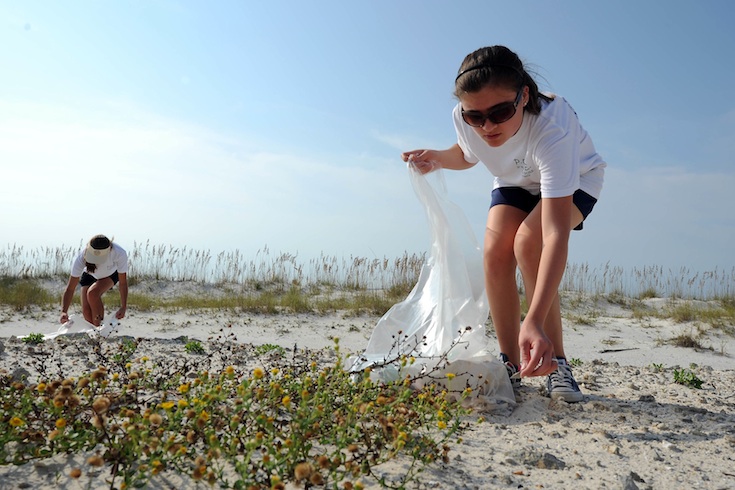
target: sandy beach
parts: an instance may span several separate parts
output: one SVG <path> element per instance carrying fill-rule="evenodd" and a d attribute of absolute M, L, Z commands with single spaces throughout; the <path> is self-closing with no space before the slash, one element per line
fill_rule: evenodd
<path fill-rule="evenodd" d="M 697 322 L 677 323 L 652 314 L 671 300 L 653 299 L 642 300 L 651 315 L 634 315 L 628 306 L 597 300 L 564 302 L 565 342 L 568 357 L 574 360 L 574 373 L 586 397 L 580 404 L 552 401 L 545 395 L 544 378 L 524 379 L 513 413 L 473 413 L 459 441 L 452 445 L 448 462 L 429 465 L 412 488 L 471 489 L 517 488 L 618 488 L 622 489 L 735 488 L 735 338 L 722 329 L 705 328 Z M 352 317 L 338 311 L 329 315 L 301 314 L 255 315 L 223 311 L 137 311 L 133 308 L 106 342 L 118 342 L 120 338 L 141 338 L 139 354 L 163 360 L 184 356 L 183 340 L 199 340 L 211 356 L 214 368 L 223 341 L 252 345 L 275 344 L 287 350 L 305 349 L 323 352 L 324 362 L 330 361 L 336 337 L 344 353 L 360 353 L 365 347 L 379 317 L 369 316 Z M 95 360 L 67 347 L 69 342 L 83 342 L 79 336 L 45 342 L 39 346 L 29 346 L 18 338 L 31 332 L 52 333 L 59 327 L 55 311 L 33 310 L 18 312 L 0 307 L 0 375 L 35 380 L 39 375 L 39 357 L 45 357 L 46 369 L 63 371 L 66 376 L 93 370 Z M 0 466 L 0 489 L 31 488 L 104 488 L 104 474 L 87 474 L 75 481 L 67 477 L 68 468 L 84 460 L 84 455 L 69 455 L 17 466 Z M 170 474 L 151 480 L 147 488 L 207 488 L 206 484 Z M 674 381 L 674 369 L 688 369 L 704 382 L 699 390 Z M 399 458 L 384 465 L 385 476 L 401 475 L 405 462 Z M 671 339 L 687 335 L 697 339 L 697 348 L 676 346 Z M 377 483 L 365 480 L 366 488 L 380 488 Z"/>

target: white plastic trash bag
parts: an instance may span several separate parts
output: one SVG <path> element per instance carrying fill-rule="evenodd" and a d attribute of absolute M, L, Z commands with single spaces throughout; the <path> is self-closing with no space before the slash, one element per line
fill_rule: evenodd
<path fill-rule="evenodd" d="M 71 315 L 68 321 L 61 325 L 56 332 L 50 333 L 44 335 L 44 340 L 50 340 L 59 336 L 85 333 L 91 336 L 101 336 L 106 338 L 116 332 L 119 324 L 118 320 L 114 318 L 112 320 L 104 322 L 98 327 L 88 322 L 83 318 L 78 318 L 74 315 Z"/>
<path fill-rule="evenodd" d="M 442 169 L 423 175 L 409 163 L 409 174 L 414 191 L 424 206 L 429 223 L 431 238 L 430 254 L 422 269 L 417 283 L 405 300 L 395 305 L 378 321 L 365 350 L 352 364 L 351 371 L 358 372 L 370 367 L 372 378 L 388 381 L 410 377 L 417 387 L 432 383 L 440 385 L 459 397 L 467 388 L 472 388 L 467 403 L 485 409 L 513 406 L 515 399 L 505 366 L 491 352 L 489 340 L 485 335 L 485 325 L 489 311 L 485 291 L 482 255 L 475 236 L 461 209 L 448 199 L 446 185 Z"/>

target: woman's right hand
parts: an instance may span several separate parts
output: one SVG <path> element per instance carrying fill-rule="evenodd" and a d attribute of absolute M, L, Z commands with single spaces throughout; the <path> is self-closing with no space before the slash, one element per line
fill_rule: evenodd
<path fill-rule="evenodd" d="M 411 163 L 421 174 L 425 174 L 442 167 L 440 162 L 437 159 L 437 152 L 434 150 L 419 149 L 421 150 L 414 150 L 402 153 L 402 161 Z"/>
<path fill-rule="evenodd" d="M 69 317 L 67 312 L 62 312 L 60 316 L 60 323 L 63 324 L 69 321 Z"/>

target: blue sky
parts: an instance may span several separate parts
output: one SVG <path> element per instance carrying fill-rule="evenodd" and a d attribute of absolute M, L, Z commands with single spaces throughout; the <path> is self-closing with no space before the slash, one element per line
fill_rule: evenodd
<path fill-rule="evenodd" d="M 573 234 L 569 261 L 596 265 L 687 267 L 706 270 L 733 267 L 735 162 L 735 29 L 735 3 L 728 1 L 403 1 L 119 1 L 11 1 L 0 3 L 0 160 L 3 188 L 0 194 L 0 243 L 27 247 L 75 245 L 97 232 L 112 235 L 124 246 L 144 242 L 220 252 L 237 249 L 252 255 L 264 247 L 309 258 L 320 255 L 379 258 L 429 250 L 427 223 L 410 185 L 400 152 L 417 148 L 446 148 L 455 142 L 451 113 L 454 75 L 465 54 L 492 43 L 509 45 L 539 76 L 540 88 L 561 94 L 571 102 L 608 165 L 605 190 L 584 231 Z M 460 172 L 446 172 L 450 196 L 463 210 L 481 238 L 493 178 L 483 166 Z"/>

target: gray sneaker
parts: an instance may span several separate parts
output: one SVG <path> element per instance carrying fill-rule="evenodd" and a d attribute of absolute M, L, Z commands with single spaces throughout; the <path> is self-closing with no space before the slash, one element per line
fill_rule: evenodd
<path fill-rule="evenodd" d="M 556 371 L 548 375 L 547 382 L 547 390 L 550 397 L 555 400 L 560 399 L 570 403 L 578 402 L 582 401 L 584 397 L 573 376 L 570 366 L 564 358 L 556 358 L 558 362 L 558 367 Z"/>
<path fill-rule="evenodd" d="M 519 390 L 521 385 L 521 381 L 520 376 L 517 375 L 519 371 L 519 367 L 514 364 L 509 360 L 508 356 L 501 352 L 498 359 L 505 365 L 513 390 L 515 391 Z"/>

